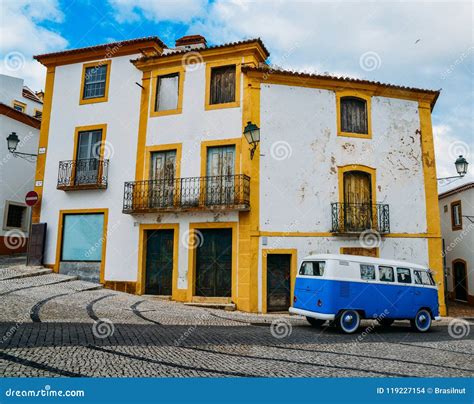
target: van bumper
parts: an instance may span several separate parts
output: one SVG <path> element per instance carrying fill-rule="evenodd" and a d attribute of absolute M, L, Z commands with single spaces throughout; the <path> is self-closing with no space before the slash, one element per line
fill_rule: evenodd
<path fill-rule="evenodd" d="M 440 316 L 435 316 L 434 319 L 435 321 L 439 321 L 443 318 Z"/>
<path fill-rule="evenodd" d="M 290 313 L 313 318 L 317 319 L 326 320 L 334 320 L 335 316 L 334 314 L 327 314 L 310 311 L 296 308 L 290 306 L 289 311 Z"/>

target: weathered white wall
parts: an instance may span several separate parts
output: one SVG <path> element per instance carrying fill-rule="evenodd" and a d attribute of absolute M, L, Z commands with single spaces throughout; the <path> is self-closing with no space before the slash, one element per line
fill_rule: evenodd
<path fill-rule="evenodd" d="M 442 236 L 445 243 L 446 259 L 447 283 L 448 291 L 453 291 L 454 287 L 453 267 L 452 262 L 457 259 L 463 259 L 466 263 L 468 294 L 474 296 L 474 274 L 473 270 L 474 260 L 474 223 L 470 222 L 468 218 L 462 217 L 463 229 L 454 231 L 453 232 L 451 222 L 451 202 L 461 200 L 462 216 L 467 215 L 474 216 L 474 188 L 469 189 L 442 199 L 439 202 Z M 444 206 L 447 206 L 447 212 L 444 212 Z"/>
<path fill-rule="evenodd" d="M 134 83 L 141 83 L 142 73 L 133 66 L 129 61 L 139 55 L 130 55 L 113 58 L 111 63 L 108 102 L 79 105 L 82 69 L 82 63 L 56 67 L 51 118 L 44 185 L 44 196 L 41 213 L 41 221 L 48 223 L 47 239 L 45 263 L 51 264 L 55 262 L 58 218 L 60 209 L 109 208 L 109 238 L 107 242 L 106 265 L 105 279 L 126 280 L 136 280 L 136 250 L 138 246 L 138 231 L 134 231 L 132 216 L 122 214 L 123 192 L 124 182 L 134 180 L 141 88 Z M 73 159 L 75 127 L 90 125 L 107 123 L 105 157 L 110 159 L 108 175 L 108 188 L 104 190 L 90 190 L 65 192 L 56 189 L 59 161 Z"/>
<path fill-rule="evenodd" d="M 285 231 L 328 232 L 331 227 L 330 202 L 338 202 L 338 166 L 357 164 L 369 166 L 376 169 L 376 202 L 390 204 L 390 219 L 391 233 L 421 233 L 426 231 L 425 200 L 420 139 L 416 132 L 419 127 L 418 107 L 416 102 L 378 97 L 372 97 L 372 139 L 365 139 L 337 136 L 335 92 L 325 90 L 277 85 L 262 84 L 261 97 L 261 207 L 261 230 L 266 231 Z"/>
<path fill-rule="evenodd" d="M 6 142 L 3 138 L 0 147 L 0 219 L 1 223 L 0 230 L 0 236 L 5 235 L 4 224 L 4 218 L 5 200 L 24 203 L 26 193 L 34 189 L 34 179 L 36 163 L 21 158 L 15 157 L 8 151 Z M 10 118 L 4 115 L 0 115 L 0 127 L 5 138 L 10 132 L 16 132 L 19 137 L 21 142 L 16 151 L 33 154 L 37 153 L 39 137 L 39 130 Z M 28 208 L 28 222 L 30 215 L 30 211 Z M 26 236 L 29 233 L 25 232 Z"/>

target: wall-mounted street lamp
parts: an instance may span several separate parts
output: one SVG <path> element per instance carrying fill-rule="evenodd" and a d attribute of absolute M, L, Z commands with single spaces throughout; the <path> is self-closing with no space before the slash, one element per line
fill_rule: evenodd
<path fill-rule="evenodd" d="M 456 160 L 454 164 L 455 164 L 455 167 L 458 174 L 457 176 L 453 176 L 447 177 L 437 178 L 438 181 L 451 180 L 461 179 L 462 178 L 466 175 L 468 168 L 469 163 L 467 161 L 461 154 Z"/>
<path fill-rule="evenodd" d="M 6 138 L 7 142 L 7 146 L 9 151 L 16 157 L 27 157 L 32 158 L 37 157 L 37 154 L 32 154 L 28 153 L 18 152 L 16 150 L 20 141 L 19 137 L 17 136 L 16 132 L 13 132 Z"/>
<path fill-rule="evenodd" d="M 253 159 L 254 154 L 258 144 L 260 141 L 260 128 L 255 124 L 254 124 L 250 121 L 248 121 L 246 126 L 244 129 L 244 135 L 246 138 L 251 147 L 250 152 L 250 158 Z"/>

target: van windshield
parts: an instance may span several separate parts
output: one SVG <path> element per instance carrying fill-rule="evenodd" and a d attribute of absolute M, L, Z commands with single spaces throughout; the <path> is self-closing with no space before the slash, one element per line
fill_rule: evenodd
<path fill-rule="evenodd" d="M 323 276 L 324 274 L 325 262 L 323 261 L 306 261 L 302 263 L 299 273 L 300 275 L 311 276 Z"/>

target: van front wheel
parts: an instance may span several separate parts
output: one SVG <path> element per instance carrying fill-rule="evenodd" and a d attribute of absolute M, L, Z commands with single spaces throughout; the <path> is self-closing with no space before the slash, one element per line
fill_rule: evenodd
<path fill-rule="evenodd" d="M 356 332 L 359 327 L 360 323 L 360 316 L 358 312 L 354 310 L 344 310 L 338 317 L 336 320 L 336 323 L 339 329 L 345 333 L 350 334 Z"/>
<path fill-rule="evenodd" d="M 316 327 L 321 327 L 325 322 L 325 320 L 318 319 L 310 317 L 306 317 L 307 320 L 311 326 Z"/>
<path fill-rule="evenodd" d="M 410 320 L 411 325 L 413 329 L 419 332 L 426 332 L 430 329 L 431 325 L 431 316 L 427 309 L 420 309 L 417 313 L 414 319 Z"/>

